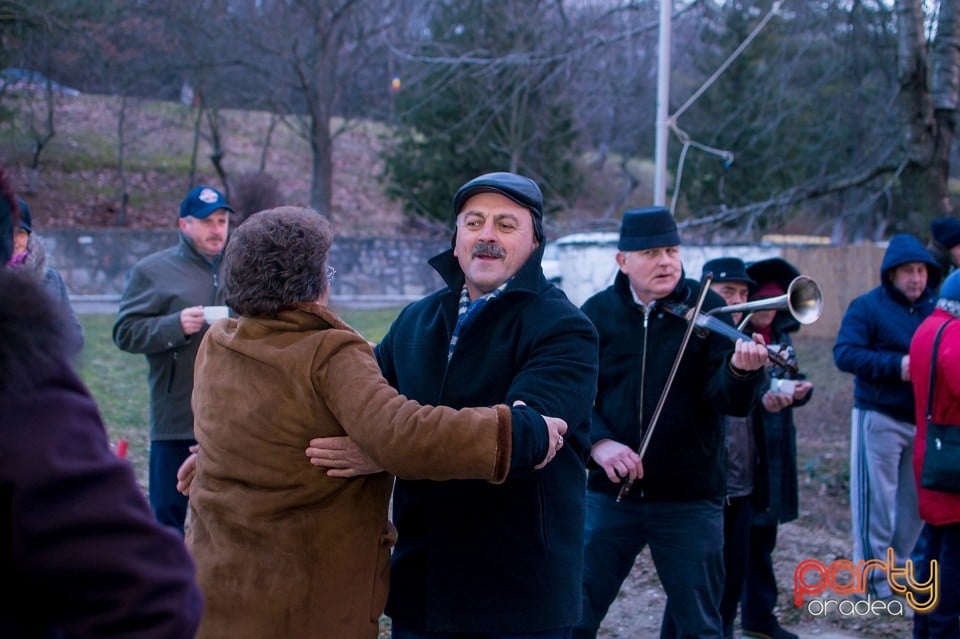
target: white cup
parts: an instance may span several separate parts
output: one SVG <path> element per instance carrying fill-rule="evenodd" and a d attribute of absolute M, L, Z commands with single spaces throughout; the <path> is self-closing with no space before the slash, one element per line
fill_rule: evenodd
<path fill-rule="evenodd" d="M 227 306 L 204 306 L 202 310 L 204 319 L 208 324 L 213 322 L 218 319 L 228 318 L 229 314 L 229 310 Z"/>
<path fill-rule="evenodd" d="M 795 380 L 781 379 L 776 379 L 771 380 L 771 392 L 792 396 L 795 390 L 796 384 Z"/>

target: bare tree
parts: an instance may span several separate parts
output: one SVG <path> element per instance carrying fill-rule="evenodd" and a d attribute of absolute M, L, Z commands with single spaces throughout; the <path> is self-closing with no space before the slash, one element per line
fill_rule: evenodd
<path fill-rule="evenodd" d="M 334 138 L 345 129 L 346 121 L 335 116 L 341 115 L 352 78 L 368 60 L 366 52 L 392 25 L 391 3 L 384 0 L 209 0 L 204 3 L 181 7 L 190 14 L 180 18 L 183 23 L 198 23 L 191 16 L 215 9 L 225 20 L 217 21 L 219 30 L 207 49 L 197 48 L 193 55 L 194 76 L 201 68 L 209 79 L 203 89 L 208 106 L 235 99 L 248 106 L 257 105 L 281 116 L 307 144 L 311 154 L 311 205 L 326 216 L 331 212 L 334 174 L 333 150 Z M 228 94 L 224 85 L 227 78 L 234 78 Z M 386 69 L 387 59 L 380 61 Z"/>
<path fill-rule="evenodd" d="M 955 0 L 940 0 L 935 36 L 931 44 L 924 29 L 925 14 L 922 0 L 896 0 L 898 24 L 898 78 L 900 86 L 898 101 L 903 134 L 904 154 L 902 177 L 903 199 L 907 214 L 915 227 L 923 226 L 932 216 L 945 215 L 953 211 L 948 189 L 951 147 L 954 138 L 960 77 L 960 45 L 957 24 L 960 3 Z"/>

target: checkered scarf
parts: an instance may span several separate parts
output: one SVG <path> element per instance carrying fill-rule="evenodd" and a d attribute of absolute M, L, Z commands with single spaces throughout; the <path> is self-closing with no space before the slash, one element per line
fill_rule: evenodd
<path fill-rule="evenodd" d="M 457 322 L 452 335 L 448 351 L 448 362 L 450 361 L 456 345 L 463 330 L 474 320 L 481 309 L 491 300 L 499 296 L 506 288 L 512 279 L 512 277 L 496 289 L 471 302 L 469 293 L 465 284 L 462 288 L 459 303 Z"/>

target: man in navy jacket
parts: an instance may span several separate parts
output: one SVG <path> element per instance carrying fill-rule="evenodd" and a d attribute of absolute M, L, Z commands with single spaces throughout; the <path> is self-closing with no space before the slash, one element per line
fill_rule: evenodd
<path fill-rule="evenodd" d="M 430 260 L 448 286 L 405 308 L 375 351 L 386 379 L 405 395 L 423 403 L 460 407 L 524 401 L 530 406 L 518 417 L 539 420 L 541 414 L 564 418 L 568 424 L 565 443 L 553 461 L 540 471 L 511 476 L 500 486 L 481 481 L 440 482 L 397 480 L 393 510 L 399 537 L 394 552 L 387 612 L 392 618 L 393 639 L 447 638 L 457 633 L 474 633 L 470 637 L 562 639 L 580 616 L 585 464 L 589 449 L 589 419 L 595 391 L 598 361 L 596 332 L 589 321 L 558 288 L 546 282 L 540 267 L 544 244 L 541 191 L 532 179 L 499 171 L 478 177 L 461 186 L 454 198 L 456 224 L 453 248 Z"/>
<path fill-rule="evenodd" d="M 886 561 L 887 549 L 892 548 L 899 566 L 908 559 L 921 530 L 916 489 L 912 467 L 914 432 L 914 400 L 909 368 L 909 346 L 914 332 L 935 307 L 935 292 L 941 277 L 939 265 L 916 237 L 901 233 L 891 239 L 881 264 L 880 285 L 853 300 L 845 313 L 833 351 L 835 362 L 839 370 L 855 374 L 854 406 L 852 412 L 850 480 L 851 519 L 853 536 L 853 558 L 855 562 L 874 559 Z M 868 593 L 877 599 L 892 595 L 885 571 L 875 570 L 870 573 Z"/>

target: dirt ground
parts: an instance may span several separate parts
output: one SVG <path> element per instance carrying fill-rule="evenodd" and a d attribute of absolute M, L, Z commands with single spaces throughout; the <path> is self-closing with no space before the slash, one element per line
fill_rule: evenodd
<path fill-rule="evenodd" d="M 849 415 L 852 404 L 853 378 L 836 370 L 832 362 L 832 340 L 803 338 L 801 333 L 795 341 L 800 367 L 814 383 L 814 396 L 807 405 L 796 410 L 794 415 L 798 434 L 798 467 L 800 475 L 800 519 L 781 526 L 774 557 L 780 591 L 778 615 L 783 625 L 800 636 L 833 639 L 860 637 L 880 639 L 911 637 L 912 621 L 906 614 L 902 617 L 885 614 L 858 616 L 841 614 L 834 609 L 824 616 L 811 614 L 807 608 L 796 608 L 793 603 L 793 573 L 798 563 L 805 559 L 817 559 L 827 564 L 837 559 L 849 559 L 851 551 L 849 502 Z M 665 599 L 648 552 L 643 551 L 601 627 L 600 636 L 610 639 L 630 639 L 659 636 L 659 627 Z M 842 600 L 850 598 L 829 594 L 831 598 Z"/>

